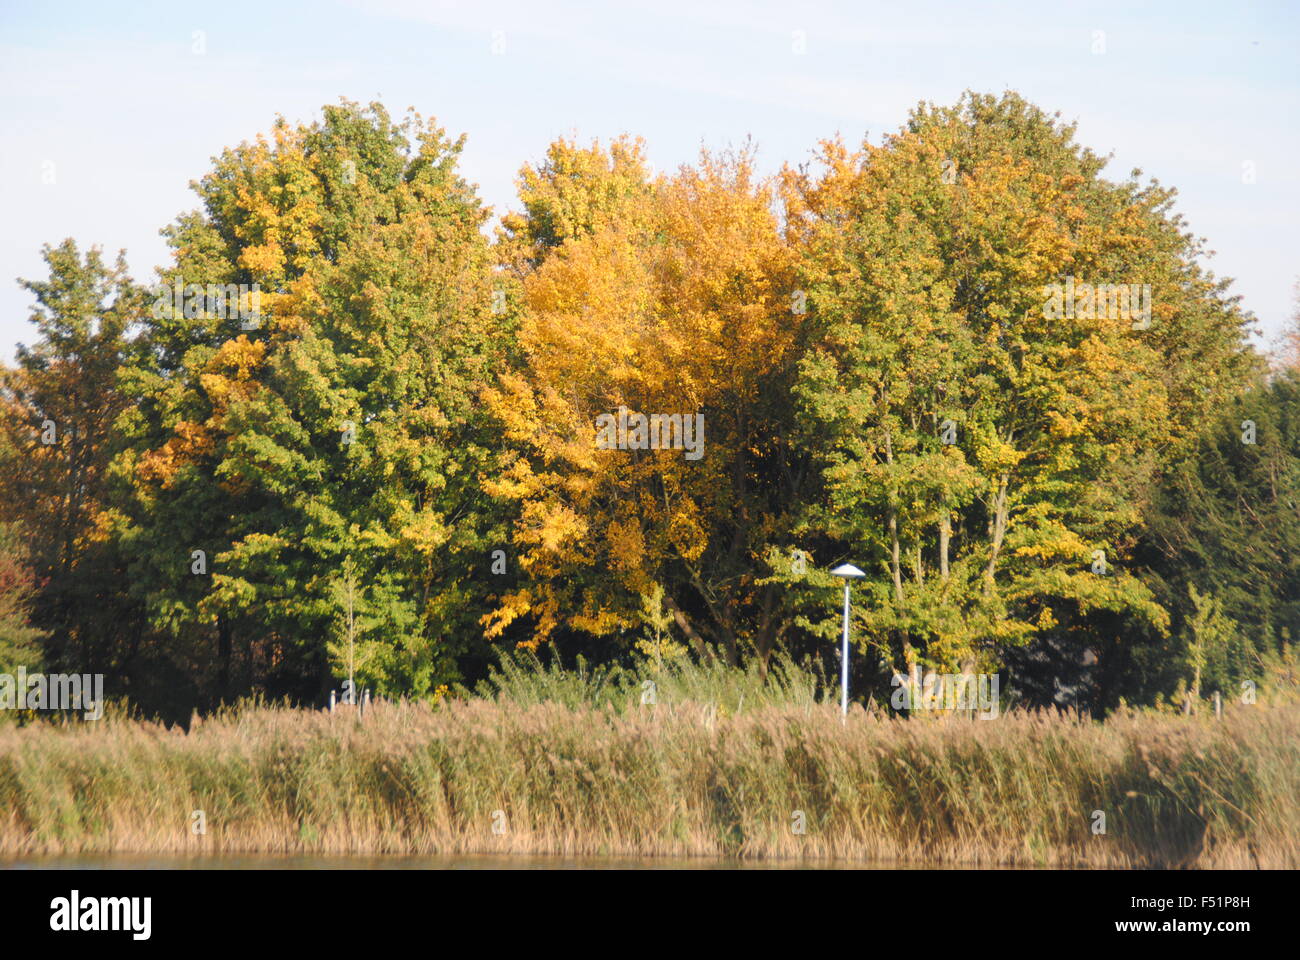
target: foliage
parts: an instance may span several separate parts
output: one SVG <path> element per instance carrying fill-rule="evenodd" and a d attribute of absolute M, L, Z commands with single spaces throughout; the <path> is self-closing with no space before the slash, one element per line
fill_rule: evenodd
<path fill-rule="evenodd" d="M 867 645 L 896 670 L 999 668 L 1010 651 L 1050 635 L 1061 623 L 1116 614 L 1132 628 L 1164 634 L 1169 617 L 1128 563 L 1150 485 L 1159 475 L 1159 454 L 1191 443 L 1217 404 L 1234 395 L 1249 364 L 1241 312 L 1197 262 L 1202 250 L 1169 212 L 1175 193 L 1154 183 L 1110 182 L 1099 176 L 1105 161 L 1073 142 L 1073 131 L 1010 93 L 999 98 L 969 94 L 952 108 L 918 107 L 902 132 L 852 154 L 837 141 L 822 145 L 822 172 L 786 171 L 792 221 L 807 254 L 801 267 L 816 327 L 797 382 L 802 446 L 813 451 L 825 494 L 806 503 L 805 528 L 829 542 L 832 556 L 851 555 L 869 574 L 858 618 Z M 1052 310 L 1050 288 L 1079 281 L 1151 285 L 1153 307 L 1150 328 L 1112 310 Z"/>
<path fill-rule="evenodd" d="M 519 206 L 496 225 L 458 169 L 462 145 L 431 121 L 345 101 L 222 152 L 194 186 L 201 204 L 165 229 L 174 257 L 148 292 L 94 248 L 46 247 L 49 279 L 29 282 L 36 337 L 0 381 L 0 651 L 64 669 L 107 673 L 109 690 L 172 720 L 252 693 L 320 704 L 338 675 L 385 695 L 442 702 L 482 680 L 576 704 L 639 704 L 647 681 L 729 710 L 796 688 L 807 703 L 821 696 L 806 678 L 836 671 L 840 584 L 828 569 L 847 559 L 868 572 L 854 590 L 850 687 L 860 699 L 885 696 L 895 671 L 998 671 L 1021 702 L 1107 712 L 1126 702 L 1160 704 L 1189 683 L 1203 694 L 1289 676 L 1300 617 L 1300 386 L 1286 339 L 1273 372 L 1248 343 L 1249 319 L 1175 208 L 1176 192 L 1135 172 L 1117 181 L 1067 125 L 1017 96 L 968 94 L 949 107 L 921 104 L 881 143 L 822 143 L 811 164 L 760 177 L 752 144 L 656 175 L 640 140 L 556 141 L 518 176 Z M 1150 313 L 1127 300 L 1065 308 L 1060 288 L 1148 287 Z M 666 416 L 660 443 L 610 443 L 609 419 Z M 549 658 L 541 679 L 512 673 L 511 648 Z"/>
<path fill-rule="evenodd" d="M 539 641 L 564 628 L 601 636 L 637 627 L 640 599 L 659 585 L 678 628 L 701 656 L 717 645 L 733 664 L 748 644 L 765 657 L 781 639 L 785 626 L 776 613 L 776 587 L 755 584 L 763 556 L 787 526 L 797 481 L 788 469 L 788 378 L 794 366 L 800 319 L 789 310 L 793 257 L 772 211 L 771 185 L 756 179 L 750 152 L 702 157 L 699 164 L 628 189 L 618 156 L 593 166 L 618 182 L 606 190 L 583 184 L 597 195 L 631 196 L 627 216 L 595 217 L 584 230 L 569 230 L 525 279 L 520 339 L 529 363 L 486 395 L 512 449 L 510 469 L 488 483 L 488 492 L 519 505 L 512 537 L 526 578 L 488 619 L 488 635 L 495 636 L 519 618 L 529 617 Z M 602 449 L 596 444 L 597 419 L 625 409 L 635 414 L 702 418 L 703 455 L 690 457 L 685 449 Z M 553 163 L 523 178 L 536 195 L 565 194 L 561 165 Z M 526 212 L 544 221 L 518 231 L 550 236 L 549 215 L 530 202 Z M 540 176 L 561 181 L 543 190 Z"/>
<path fill-rule="evenodd" d="M 42 650 L 39 642 L 44 636 L 41 630 L 32 626 L 30 606 L 36 593 L 37 581 L 29 566 L 29 556 L 23 545 L 20 532 L 11 524 L 0 525 L 0 673 L 12 675 L 20 665 L 30 672 L 39 672 L 42 665 Z"/>
<path fill-rule="evenodd" d="M 31 600 L 31 627 L 44 635 L 47 659 L 53 666 L 117 673 L 129 662 L 141 637 L 122 638 L 121 619 L 139 615 L 121 597 L 122 570 L 106 521 L 108 502 L 107 469 L 120 439 L 114 432 L 114 421 L 130 402 L 118 387 L 118 372 L 130 347 L 129 336 L 144 316 L 144 293 L 130 279 L 123 254 L 109 264 L 97 247 L 82 253 L 71 239 L 55 247 L 46 244 L 42 252 L 49 271 L 48 279 L 19 281 L 36 298 L 31 318 L 36 340 L 18 348 L 16 366 L 0 370 L 0 522 L 11 525 L 10 536 L 20 529 L 26 545 L 24 562 L 39 588 Z"/>
<path fill-rule="evenodd" d="M 205 209 L 180 218 L 169 232 L 177 264 L 163 275 L 166 282 L 257 285 L 261 312 L 254 319 L 163 309 L 145 332 L 148 348 L 125 374 L 136 405 L 121 425 L 131 443 L 114 467 L 129 487 L 117 534 L 133 553 L 133 582 L 155 625 L 177 637 L 215 637 L 218 655 L 215 696 L 233 695 L 232 660 L 241 646 L 248 676 L 274 691 L 316 696 L 326 681 L 324 642 L 336 609 L 330 588 L 345 557 L 351 557 L 367 593 L 357 638 L 379 691 L 423 693 L 458 675 L 455 659 L 474 638 L 469 629 L 487 602 L 487 556 L 499 512 L 478 487 L 494 456 L 477 397 L 505 361 L 512 321 L 494 310 L 490 250 L 481 230 L 487 215 L 455 167 L 462 144 L 414 114 L 397 124 L 377 105 L 366 108 L 344 102 L 311 127 L 277 123 L 272 137 L 226 151 L 197 187 Z M 195 548 L 207 552 L 210 575 L 193 576 L 187 559 Z"/>

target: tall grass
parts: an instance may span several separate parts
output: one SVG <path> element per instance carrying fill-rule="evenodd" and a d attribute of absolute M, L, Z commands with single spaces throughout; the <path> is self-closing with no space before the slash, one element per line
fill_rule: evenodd
<path fill-rule="evenodd" d="M 620 713 L 659 703 L 698 703 L 728 714 L 765 706 L 802 707 L 824 702 L 826 682 L 817 667 L 798 663 L 784 653 L 773 654 L 765 673 L 755 661 L 736 668 L 721 661 L 670 660 L 659 663 L 641 658 L 626 666 L 615 664 L 592 666 L 581 656 L 567 669 L 554 654 L 544 658 L 531 651 L 501 652 L 497 664 L 489 669 L 488 677 L 471 691 L 461 688 L 461 694 L 519 707 L 553 702 L 570 707 L 606 707 Z"/>
<path fill-rule="evenodd" d="M 10 855 L 83 852 L 506 853 L 841 858 L 880 862 L 1121 866 L 1294 867 L 1300 864 L 1300 706 L 1231 708 L 1222 720 L 1122 712 L 1102 724 L 1060 714 L 1013 712 L 988 720 L 940 716 L 903 720 L 853 709 L 847 721 L 787 664 L 768 683 L 742 672 L 666 668 L 648 705 L 636 671 L 522 669 L 510 660 L 475 697 L 439 704 L 377 703 L 364 716 L 248 704 L 193 723 L 189 732 L 113 715 L 95 723 L 37 724 L 0 730 L 0 851 Z M 191 832 L 196 809 L 206 816 L 206 835 Z M 1093 833 L 1094 811 L 1105 813 L 1105 834 Z"/>

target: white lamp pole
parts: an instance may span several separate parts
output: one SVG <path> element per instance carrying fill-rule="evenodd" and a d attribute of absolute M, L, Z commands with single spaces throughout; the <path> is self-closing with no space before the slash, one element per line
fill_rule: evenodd
<path fill-rule="evenodd" d="M 844 578 L 844 604 L 841 671 L 841 694 L 842 716 L 847 717 L 848 685 L 850 604 L 850 596 L 851 580 L 865 578 L 865 573 L 851 564 L 844 564 L 831 571 L 832 575 Z"/>
<path fill-rule="evenodd" d="M 844 586 L 844 600 L 843 623 L 841 676 L 841 696 L 842 714 L 847 716 L 848 661 L 849 651 L 850 592 L 850 581 L 846 578 Z"/>

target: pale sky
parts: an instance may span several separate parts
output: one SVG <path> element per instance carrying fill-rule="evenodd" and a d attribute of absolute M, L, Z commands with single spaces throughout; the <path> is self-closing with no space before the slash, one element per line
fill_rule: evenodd
<path fill-rule="evenodd" d="M 1047 3 L 1043 2 L 768 3 L 644 2 L 580 3 L 385 0 L 301 3 L 250 2 L 137 4 L 0 0 L 0 357 L 30 338 L 30 298 L 12 280 L 45 276 L 39 246 L 69 237 L 112 253 L 124 247 L 135 279 L 147 283 L 168 254 L 158 230 L 197 203 L 187 184 L 207 172 L 212 155 L 268 129 L 276 114 L 308 122 L 337 99 L 382 100 L 395 115 L 411 105 L 455 134 L 469 135 L 461 170 L 498 214 L 513 204 L 515 173 L 560 134 L 605 140 L 624 132 L 645 136 L 656 169 L 694 160 L 701 146 L 720 148 L 754 137 L 765 169 L 806 159 L 818 140 L 839 133 L 852 143 L 898 129 L 917 100 L 951 103 L 966 89 L 996 93 L 1013 88 L 1038 106 L 1079 123 L 1078 139 L 1101 154 L 1114 153 L 1108 175 L 1122 180 L 1134 166 L 1181 191 L 1178 208 L 1217 254 L 1210 265 L 1228 277 L 1269 336 L 1291 312 L 1300 263 L 1296 226 L 1300 205 L 1300 2 Z"/>

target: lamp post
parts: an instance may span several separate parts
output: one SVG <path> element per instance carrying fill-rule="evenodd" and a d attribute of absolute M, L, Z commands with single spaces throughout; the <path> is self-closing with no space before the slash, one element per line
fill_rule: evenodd
<path fill-rule="evenodd" d="M 841 674 L 841 693 L 842 711 L 843 717 L 847 717 L 848 687 L 849 640 L 850 604 L 850 589 L 852 580 L 864 578 L 865 573 L 853 565 L 845 563 L 831 570 L 832 575 L 844 578 L 844 605 L 842 651 Z"/>

